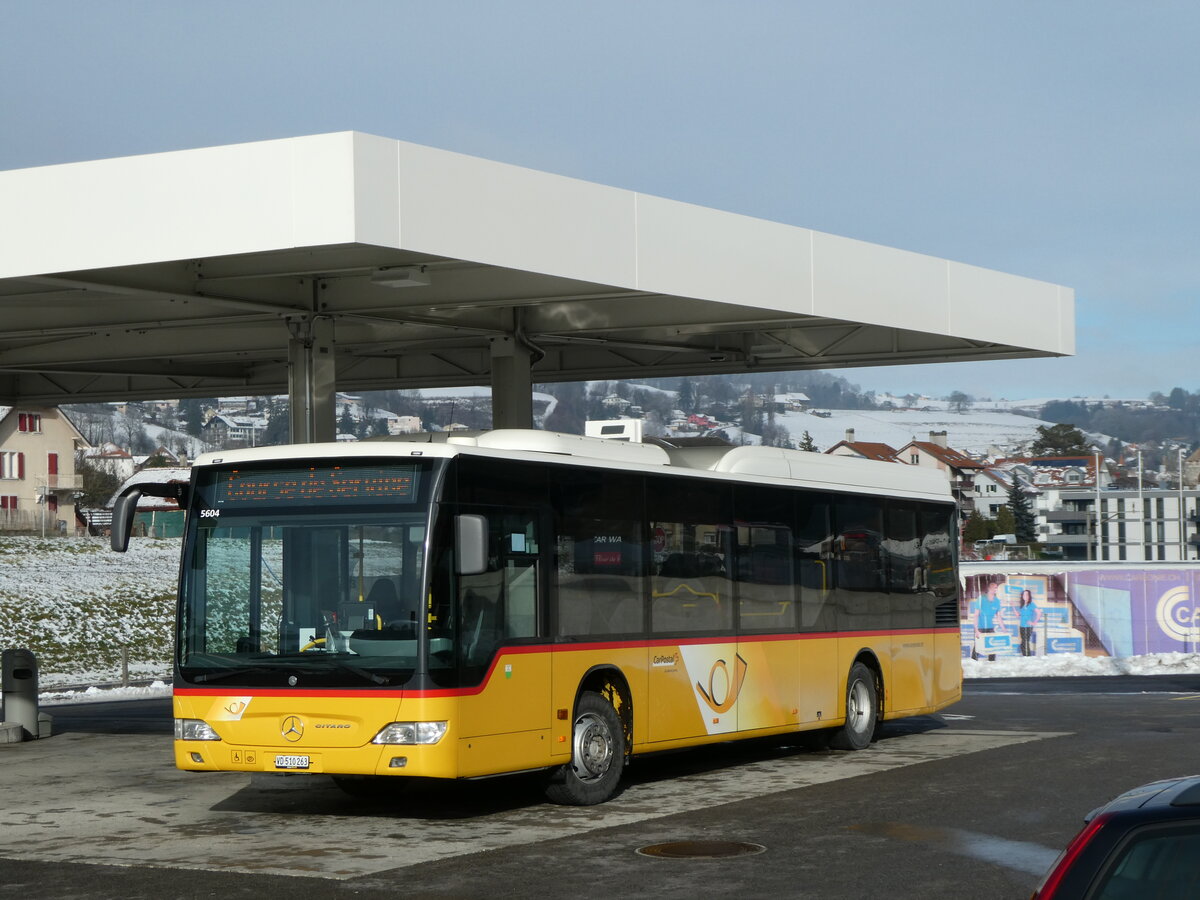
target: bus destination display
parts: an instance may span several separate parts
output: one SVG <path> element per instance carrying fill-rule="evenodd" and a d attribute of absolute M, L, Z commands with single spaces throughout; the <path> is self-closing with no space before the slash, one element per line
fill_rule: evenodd
<path fill-rule="evenodd" d="M 322 502 L 353 503 L 384 501 L 403 503 L 412 502 L 417 495 L 418 469 L 414 466 L 366 467 L 326 466 L 297 470 L 230 470 L 216 473 L 212 501 L 214 507 L 249 506 Z"/>

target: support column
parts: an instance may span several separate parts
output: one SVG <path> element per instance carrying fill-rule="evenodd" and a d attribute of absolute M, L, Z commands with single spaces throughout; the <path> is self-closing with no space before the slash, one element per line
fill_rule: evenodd
<path fill-rule="evenodd" d="M 491 383 L 493 428 L 531 428 L 533 424 L 531 360 L 530 351 L 512 336 L 491 338 Z"/>
<path fill-rule="evenodd" d="M 334 441 L 336 434 L 334 331 L 332 318 L 324 316 L 306 317 L 288 322 L 292 337 L 288 344 L 289 406 L 290 441 L 296 443 Z"/>

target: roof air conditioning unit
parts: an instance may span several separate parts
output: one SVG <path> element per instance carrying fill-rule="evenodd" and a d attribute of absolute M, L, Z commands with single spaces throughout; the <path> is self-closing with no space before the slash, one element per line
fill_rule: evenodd
<path fill-rule="evenodd" d="M 616 420 L 592 421 L 585 422 L 585 436 L 604 439 L 638 443 L 642 443 L 642 420 L 628 419 Z"/>

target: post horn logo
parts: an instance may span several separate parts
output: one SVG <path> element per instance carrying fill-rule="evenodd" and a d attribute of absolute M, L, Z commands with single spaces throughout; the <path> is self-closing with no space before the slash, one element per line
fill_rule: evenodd
<path fill-rule="evenodd" d="M 281 727 L 281 733 L 284 739 L 290 742 L 294 742 L 298 741 L 302 738 L 304 731 L 304 725 L 301 719 L 297 716 L 292 715 L 283 719 Z"/>
<path fill-rule="evenodd" d="M 732 708 L 737 699 L 746 676 L 748 665 L 740 655 L 735 654 L 734 667 L 732 679 L 728 670 L 728 663 L 723 659 L 718 659 L 710 669 L 707 692 L 698 681 L 695 687 L 710 708 L 718 714 L 724 714 Z"/>

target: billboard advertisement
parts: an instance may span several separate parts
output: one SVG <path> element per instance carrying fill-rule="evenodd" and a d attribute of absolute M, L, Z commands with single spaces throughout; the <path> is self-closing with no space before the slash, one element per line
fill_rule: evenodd
<path fill-rule="evenodd" d="M 965 575 L 961 621 L 963 655 L 978 659 L 1070 653 L 1117 657 L 1159 653 L 1200 651 L 1200 567 L 1140 568 L 1123 566 L 1082 568 L 1050 573 L 1022 574 L 1012 571 Z"/>

